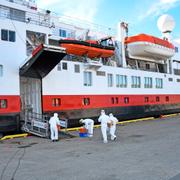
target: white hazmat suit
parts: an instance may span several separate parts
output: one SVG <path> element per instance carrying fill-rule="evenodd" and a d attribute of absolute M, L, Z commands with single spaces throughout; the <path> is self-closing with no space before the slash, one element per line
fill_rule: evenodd
<path fill-rule="evenodd" d="M 91 119 L 82 119 L 81 118 L 80 123 L 83 123 L 85 128 L 87 129 L 88 133 L 88 137 L 92 137 L 93 135 L 94 121 Z"/>
<path fill-rule="evenodd" d="M 101 122 L 101 130 L 103 138 L 103 142 L 105 143 L 109 142 L 107 140 L 107 126 L 108 128 L 107 124 L 110 123 L 110 119 L 109 116 L 106 115 L 104 110 L 101 110 L 101 114 L 99 118 L 98 117 L 98 122 Z"/>
<path fill-rule="evenodd" d="M 58 114 L 56 113 L 54 113 L 54 116 L 50 118 L 49 122 L 50 126 L 51 138 L 52 141 L 54 141 L 58 140 L 58 130 L 57 125 L 60 125 L 60 120 L 59 122 Z"/>
<path fill-rule="evenodd" d="M 115 118 L 111 112 L 109 115 L 111 123 L 110 131 L 111 139 L 111 140 L 115 140 L 116 138 L 115 132 L 116 130 L 116 125 L 118 121 L 118 119 L 116 117 Z"/>

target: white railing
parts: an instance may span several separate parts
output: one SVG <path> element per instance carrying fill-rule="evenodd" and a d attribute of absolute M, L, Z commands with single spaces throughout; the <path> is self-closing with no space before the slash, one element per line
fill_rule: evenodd
<path fill-rule="evenodd" d="M 25 6 L 29 8 L 34 9 L 36 10 L 37 8 L 37 4 L 36 6 L 35 0 L 6 0 L 6 1 L 14 3 Z"/>
<path fill-rule="evenodd" d="M 30 12 L 26 12 L 26 17 L 25 22 L 42 26 L 51 27 L 53 24 L 56 28 L 57 27 L 61 25 L 61 23 L 68 24 L 77 28 L 79 28 L 91 30 L 91 32 L 96 32 L 106 34 L 104 35 L 115 36 L 116 34 L 116 30 L 113 28 L 101 25 L 91 22 L 81 19 L 73 17 L 63 15 L 47 10 L 46 10 L 39 8 L 38 9 L 34 0 L 6 0 L 6 1 L 22 5 L 27 7 L 31 9 L 35 9 L 38 11 Z M 9 18 L 5 12 L 4 16 L 3 13 L 0 13 L 0 17 L 1 16 L 12 19 L 10 15 L 9 14 Z M 21 20 L 22 21 L 22 17 L 19 17 Z M 55 21 L 55 22 L 52 21 L 56 20 Z"/>

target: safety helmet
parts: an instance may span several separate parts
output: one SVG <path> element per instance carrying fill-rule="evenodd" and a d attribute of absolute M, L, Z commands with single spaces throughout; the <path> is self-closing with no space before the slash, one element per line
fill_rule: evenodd
<path fill-rule="evenodd" d="M 105 114 L 105 110 L 101 110 L 101 114 Z"/>
<path fill-rule="evenodd" d="M 58 113 L 54 113 L 54 117 L 58 117 Z"/>
<path fill-rule="evenodd" d="M 83 119 L 80 119 L 79 122 L 81 125 L 83 123 Z"/>

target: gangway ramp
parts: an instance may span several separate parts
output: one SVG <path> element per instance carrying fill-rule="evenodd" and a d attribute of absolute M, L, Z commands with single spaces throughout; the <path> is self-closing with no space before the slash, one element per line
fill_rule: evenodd
<path fill-rule="evenodd" d="M 65 48 L 55 46 L 51 46 L 43 44 L 40 44 L 32 53 L 32 54 L 20 68 L 20 76 L 22 76 L 36 78 L 42 79 L 43 78 L 62 60 L 66 54 L 66 52 Z"/>

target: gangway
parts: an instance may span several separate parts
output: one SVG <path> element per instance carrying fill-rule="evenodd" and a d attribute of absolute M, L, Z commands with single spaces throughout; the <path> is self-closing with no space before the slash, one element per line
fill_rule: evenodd
<path fill-rule="evenodd" d="M 24 123 L 22 127 L 22 130 L 28 133 L 29 133 L 42 137 L 48 138 L 49 136 L 49 130 L 48 117 L 44 115 L 33 112 L 27 111 L 26 113 L 25 111 L 24 118 Z"/>
<path fill-rule="evenodd" d="M 46 138 L 49 138 L 50 136 L 50 132 L 49 125 L 48 120 L 49 122 L 49 116 L 40 114 L 33 112 L 27 110 L 24 114 L 24 123 L 22 127 L 22 130 L 28 133 L 34 134 L 34 135 Z M 71 134 L 67 132 L 68 122 L 68 120 L 66 119 L 60 119 L 60 127 L 63 129 L 58 133 L 71 137 L 73 136 Z"/>
<path fill-rule="evenodd" d="M 25 63 L 20 67 L 20 72 L 19 70 L 20 76 L 43 79 L 59 62 L 63 59 L 66 54 L 66 52 L 65 48 L 54 46 L 47 45 L 43 44 L 40 44 L 32 53 L 32 55 L 28 57 Z"/>

